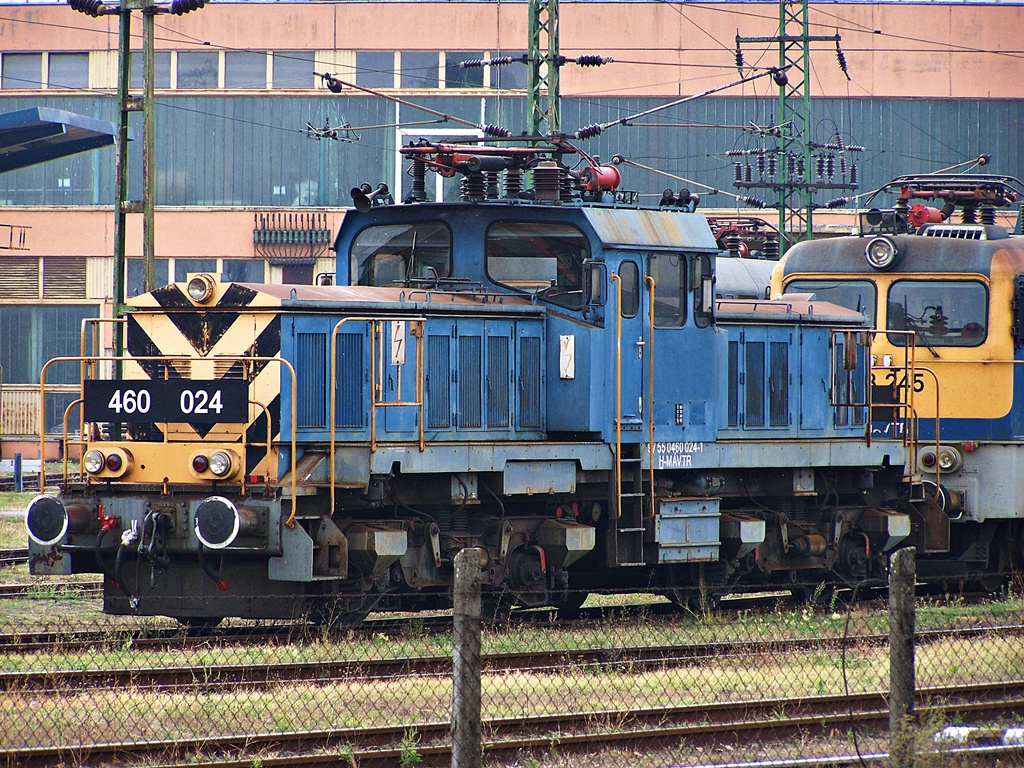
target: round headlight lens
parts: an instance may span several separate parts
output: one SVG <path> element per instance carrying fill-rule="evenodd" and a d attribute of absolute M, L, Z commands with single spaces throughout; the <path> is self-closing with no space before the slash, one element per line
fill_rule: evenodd
<path fill-rule="evenodd" d="M 86 471 L 91 474 L 95 474 L 101 472 L 105 465 L 105 456 L 99 451 L 94 449 L 86 452 L 83 458 L 83 465 Z"/>
<path fill-rule="evenodd" d="M 953 472 L 960 468 L 962 462 L 960 454 L 953 448 L 945 447 L 940 450 L 938 461 L 941 471 L 946 472 Z"/>
<path fill-rule="evenodd" d="M 192 300 L 198 303 L 203 303 L 207 301 L 212 297 L 214 287 L 213 280 L 207 275 L 197 275 L 190 280 L 187 285 L 187 293 Z"/>
<path fill-rule="evenodd" d="M 203 473 L 209 468 L 209 461 L 205 455 L 195 455 L 192 460 L 192 469 L 198 473 Z"/>
<path fill-rule="evenodd" d="M 867 261 L 870 266 L 876 269 L 883 270 L 890 268 L 895 264 L 899 256 L 899 252 L 895 242 L 891 238 L 880 236 L 874 238 L 868 242 L 865 251 L 865 256 Z"/>
<path fill-rule="evenodd" d="M 231 457 L 226 453 L 222 451 L 216 451 L 210 457 L 209 464 L 209 468 L 212 473 L 218 477 L 222 477 L 228 474 L 231 468 Z"/>

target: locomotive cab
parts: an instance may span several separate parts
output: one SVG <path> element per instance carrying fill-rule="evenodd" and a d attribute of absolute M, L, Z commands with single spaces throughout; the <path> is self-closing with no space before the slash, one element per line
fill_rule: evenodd
<path fill-rule="evenodd" d="M 924 484 L 916 541 L 921 550 L 930 554 L 917 567 L 923 578 L 999 583 L 1024 554 L 1021 543 L 1024 506 L 1016 489 L 1021 487 L 1022 389 L 1018 286 L 1024 273 L 1024 239 L 999 223 L 998 208 L 1013 205 L 1020 200 L 1021 184 L 1007 177 L 943 174 L 897 178 L 883 189 L 897 193 L 897 205 L 891 210 L 872 209 L 861 214 L 861 235 L 800 243 L 789 251 L 773 273 L 772 288 L 775 295 L 811 294 L 861 312 L 876 330 L 872 347 L 872 431 L 876 438 L 909 437 L 908 428 L 921 441 L 910 457 Z M 927 207 L 914 199 L 944 202 L 942 209 Z"/>

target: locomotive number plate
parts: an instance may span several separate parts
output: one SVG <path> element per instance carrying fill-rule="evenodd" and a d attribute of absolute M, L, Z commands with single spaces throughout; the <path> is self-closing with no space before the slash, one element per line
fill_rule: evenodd
<path fill-rule="evenodd" d="M 144 380 L 85 380 L 84 385 L 84 419 L 90 422 L 160 422 L 183 423 L 245 423 L 248 418 L 248 382 L 240 379 L 226 379 L 202 381 L 184 379 Z"/>

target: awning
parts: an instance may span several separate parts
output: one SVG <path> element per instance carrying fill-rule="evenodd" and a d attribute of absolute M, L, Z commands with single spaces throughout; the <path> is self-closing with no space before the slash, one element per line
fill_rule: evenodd
<path fill-rule="evenodd" d="M 118 128 L 112 123 L 61 110 L 41 107 L 0 114 L 0 172 L 11 171 L 74 154 L 114 144 Z"/>

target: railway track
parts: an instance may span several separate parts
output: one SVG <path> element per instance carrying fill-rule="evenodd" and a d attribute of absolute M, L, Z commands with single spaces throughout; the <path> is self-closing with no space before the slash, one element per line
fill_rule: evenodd
<path fill-rule="evenodd" d="M 40 599 L 67 598 L 71 597 L 82 598 L 99 596 L 102 592 L 102 586 L 100 582 L 94 581 L 70 581 L 62 582 L 0 584 L 0 599 L 9 598 L 31 598 Z"/>
<path fill-rule="evenodd" d="M 552 734 L 557 734 L 558 754 L 576 753 L 592 755 L 601 747 L 621 749 L 653 749 L 666 746 L 711 748 L 747 744 L 759 738 L 785 739 L 802 734 L 817 734 L 832 728 L 871 730 L 887 727 L 889 713 L 882 690 L 844 695 L 769 699 L 641 709 L 489 719 L 483 722 L 484 748 L 489 760 L 510 760 L 525 750 L 552 748 Z M 420 738 L 417 748 L 422 768 L 451 765 L 450 723 L 444 720 L 386 726 L 261 734 L 256 733 L 189 740 L 81 744 L 25 749 L 0 749 L 0 762 L 25 768 L 53 765 L 68 757 L 85 764 L 141 762 L 175 768 L 196 765 L 188 756 L 202 753 L 204 768 L 233 768 L 252 765 L 256 755 L 263 766 L 338 766 L 340 748 L 345 748 L 345 760 L 364 768 L 393 768 L 402 756 L 401 740 L 411 731 Z M 916 710 L 924 718 L 997 718 L 1024 709 L 1024 681 L 919 689 Z M 1017 746 L 1013 754 L 1024 754 L 1024 747 Z"/>
<path fill-rule="evenodd" d="M 17 565 L 27 563 L 28 561 L 29 550 L 26 548 L 21 548 L 17 549 L 0 549 L 0 567 Z"/>
<path fill-rule="evenodd" d="M 452 673 L 451 655 L 400 657 L 251 664 L 212 664 L 118 668 L 53 669 L 48 671 L 0 672 L 0 692 L 32 691 L 41 695 L 137 687 L 155 691 L 203 690 L 209 692 L 242 686 L 252 690 L 269 688 L 284 683 L 321 684 L 402 676 L 446 676 Z M 569 666 L 584 668 L 591 672 L 641 671 L 689 666 L 708 659 L 752 658 L 822 649 L 836 650 L 843 640 L 836 637 L 812 637 L 796 639 L 722 642 L 659 646 L 610 647 L 484 654 L 481 667 L 485 673 L 512 672 L 558 672 Z M 941 639 L 968 639 L 997 632 L 1002 636 L 1024 634 L 1024 624 L 996 628 L 942 630 L 917 632 L 917 642 L 922 644 Z M 854 641 L 859 645 L 869 644 L 884 647 L 889 639 L 884 635 L 858 635 Z"/>

